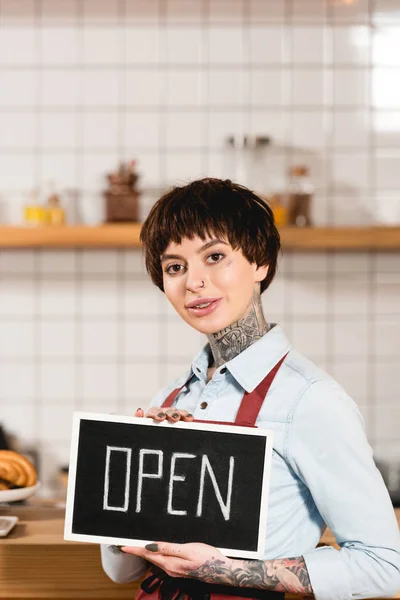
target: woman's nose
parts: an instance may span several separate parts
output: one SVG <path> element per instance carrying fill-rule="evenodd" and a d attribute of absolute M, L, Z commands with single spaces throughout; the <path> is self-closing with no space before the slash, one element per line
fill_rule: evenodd
<path fill-rule="evenodd" d="M 197 291 L 205 286 L 205 276 L 201 269 L 193 269 L 187 271 L 186 288 L 190 291 Z"/>

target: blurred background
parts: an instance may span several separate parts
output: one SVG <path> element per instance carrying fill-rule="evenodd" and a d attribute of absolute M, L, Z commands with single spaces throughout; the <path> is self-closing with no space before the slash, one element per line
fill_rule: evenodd
<path fill-rule="evenodd" d="M 396 0 L 0 0 L 0 224 L 0 258 L 0 421 L 10 446 L 35 458 L 44 496 L 60 493 L 60 468 L 68 466 L 72 411 L 78 410 L 133 414 L 137 407 L 146 408 L 159 388 L 184 372 L 207 339 L 182 323 L 145 273 L 140 248 L 78 249 L 5 248 L 1 243 L 16 227 L 61 227 L 132 221 L 140 224 L 163 190 L 202 176 L 227 177 L 247 185 L 271 202 L 279 225 L 317 231 L 318 227 L 400 225 L 400 3 Z M 399 456 L 400 282 L 399 244 L 391 250 L 283 252 L 276 280 L 263 296 L 266 319 L 281 324 L 293 345 L 336 378 L 359 405 L 376 459 L 396 463 Z M 396 466 L 392 479 L 393 490 L 400 485 Z"/>

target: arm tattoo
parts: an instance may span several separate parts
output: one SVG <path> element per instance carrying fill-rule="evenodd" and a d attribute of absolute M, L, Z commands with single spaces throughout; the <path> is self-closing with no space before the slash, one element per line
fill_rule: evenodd
<path fill-rule="evenodd" d="M 250 588 L 254 588 L 309 595 L 313 594 L 306 566 L 303 557 L 261 561 L 255 560 L 232 560 L 230 564 L 220 560 L 207 561 L 198 568 L 189 572 L 188 576 L 210 583 Z"/>

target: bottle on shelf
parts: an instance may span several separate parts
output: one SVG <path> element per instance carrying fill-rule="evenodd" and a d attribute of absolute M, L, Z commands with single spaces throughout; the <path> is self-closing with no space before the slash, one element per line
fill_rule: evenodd
<path fill-rule="evenodd" d="M 290 168 L 290 179 L 287 196 L 288 200 L 288 225 L 304 227 L 312 226 L 311 209 L 311 203 L 315 190 L 314 186 L 309 179 L 309 170 L 307 166 L 303 165 L 295 165 Z"/>

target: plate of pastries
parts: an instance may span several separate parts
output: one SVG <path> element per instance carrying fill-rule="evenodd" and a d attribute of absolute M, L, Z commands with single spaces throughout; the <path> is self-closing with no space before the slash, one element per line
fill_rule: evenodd
<path fill-rule="evenodd" d="M 25 456 L 17 452 L 10 450 L 0 450 L 0 503 L 5 502 L 9 502 L 23 500 L 28 498 L 36 492 L 40 485 L 37 479 L 37 472 L 32 462 Z"/>

